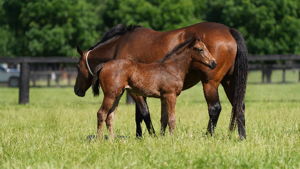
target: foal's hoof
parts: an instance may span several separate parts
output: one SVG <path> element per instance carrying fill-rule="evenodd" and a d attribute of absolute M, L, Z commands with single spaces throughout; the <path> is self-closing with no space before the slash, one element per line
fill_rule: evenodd
<path fill-rule="evenodd" d="M 86 139 L 88 141 L 93 141 L 97 140 L 97 136 L 95 135 L 88 135 Z"/>
<path fill-rule="evenodd" d="M 88 135 L 86 139 L 88 141 L 96 141 L 97 140 L 97 136 L 95 135 Z M 109 138 L 108 135 L 105 135 L 104 138 L 106 140 L 110 139 Z"/>
<path fill-rule="evenodd" d="M 118 135 L 117 138 L 120 139 L 128 139 L 129 137 L 130 136 L 126 136 Z"/>

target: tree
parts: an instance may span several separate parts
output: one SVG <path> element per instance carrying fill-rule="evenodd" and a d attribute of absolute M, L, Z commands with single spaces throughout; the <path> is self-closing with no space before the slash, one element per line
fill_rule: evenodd
<path fill-rule="evenodd" d="M 3 29 L 2 27 L 2 32 L 9 29 L 15 37 L 15 41 L 16 50 L 12 52 L 13 55 L 20 56 L 72 56 L 76 54 L 76 45 L 80 45 L 84 48 L 88 48 L 90 44 L 98 41 L 99 37 L 96 29 L 99 23 L 97 12 L 92 4 L 87 2 L 87 0 L 26 0 L 22 1 L 14 0 L 4 0 L 2 6 L 6 20 L 2 20 L 1 22 L 6 22 L 9 28 Z"/>
<path fill-rule="evenodd" d="M 239 29 L 243 34 L 245 36 L 249 52 L 253 54 L 277 54 L 296 53 L 300 53 L 299 46 L 300 30 L 299 32 L 300 20 L 300 0 L 229 0 L 227 1 L 217 0 L 215 1 L 208 1 L 208 11 L 206 17 L 207 20 L 223 23 L 226 25 Z"/>
<path fill-rule="evenodd" d="M 137 24 L 157 30 L 170 30 L 201 22 L 201 18 L 196 18 L 195 13 L 199 14 L 198 8 L 199 9 L 206 4 L 197 3 L 199 4 L 195 5 L 194 2 L 196 0 L 166 0 L 162 1 L 154 0 L 106 0 L 102 9 L 103 13 L 101 15 L 103 19 L 105 25 L 109 28 L 120 23 L 133 24 Z"/>

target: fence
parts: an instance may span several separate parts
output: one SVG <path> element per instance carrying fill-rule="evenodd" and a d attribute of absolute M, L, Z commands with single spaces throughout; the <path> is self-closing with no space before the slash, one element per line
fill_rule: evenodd
<path fill-rule="evenodd" d="M 30 64 L 37 63 L 74 63 L 78 61 L 78 58 L 62 57 L 49 57 L 45 58 L 39 57 L 21 57 L 17 58 L 0 58 L 0 63 L 5 62 L 5 63 L 20 64 L 20 78 L 19 83 L 20 81 L 19 88 L 19 104 L 25 104 L 29 103 L 29 96 L 30 68 Z"/>
<path fill-rule="evenodd" d="M 248 57 L 249 65 L 249 71 L 258 70 L 262 71 L 262 83 L 265 83 L 265 78 L 267 83 L 271 83 L 271 79 L 272 71 L 275 70 L 281 70 L 283 71 L 282 76 L 282 82 L 285 83 L 286 81 L 286 73 L 285 75 L 286 70 L 299 70 L 299 75 L 298 79 L 300 82 L 300 55 L 252 55 Z"/>
<path fill-rule="evenodd" d="M 35 86 L 35 80 L 37 76 L 47 76 L 47 86 L 51 85 L 50 84 L 49 79 L 49 75 L 54 71 L 47 71 L 38 73 L 36 72 L 31 75 L 30 70 L 30 64 L 39 63 L 74 63 L 78 62 L 78 58 L 62 57 L 49 57 L 45 58 L 41 57 L 30 57 L 8 58 L 0 58 L 0 63 L 5 63 L 20 64 L 21 68 L 20 76 L 19 93 L 19 104 L 24 104 L 29 103 L 29 83 L 31 78 Z M 300 80 L 300 55 L 252 55 L 248 57 L 249 65 L 249 71 L 258 70 L 262 71 L 262 82 L 265 82 L 265 78 L 267 79 L 267 83 L 271 83 L 271 75 L 273 70 L 282 70 L 283 74 L 282 81 L 285 82 L 285 70 L 294 69 L 299 70 L 299 82 Z M 62 72 L 60 71 L 53 72 L 58 76 L 60 76 Z M 67 71 L 67 74 L 76 74 L 76 72 L 72 71 Z M 56 85 L 59 86 L 59 81 L 56 81 Z M 67 83 L 70 85 L 70 78 Z"/>

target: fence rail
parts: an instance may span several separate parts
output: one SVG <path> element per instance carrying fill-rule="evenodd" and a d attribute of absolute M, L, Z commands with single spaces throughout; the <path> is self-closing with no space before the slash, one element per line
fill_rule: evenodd
<path fill-rule="evenodd" d="M 267 82 L 270 83 L 271 79 L 272 70 L 278 70 L 278 69 L 283 71 L 283 82 L 285 82 L 285 70 L 290 69 L 296 69 L 300 70 L 300 59 L 300 55 L 290 54 L 292 55 L 251 55 L 248 57 L 249 65 L 249 71 L 258 70 L 262 71 L 262 83 L 267 77 Z M 37 63 L 74 63 L 78 62 L 78 58 L 66 57 L 60 57 L 54 56 L 52 57 L 20 57 L 14 58 L 4 57 L 0 57 L 0 63 L 17 64 L 21 65 L 20 79 L 19 92 L 19 104 L 24 104 L 29 103 L 29 84 L 31 75 L 30 72 L 30 64 Z M 49 72 L 45 72 L 40 74 L 44 74 L 49 77 Z M 33 74 L 33 79 L 34 81 L 34 76 L 38 76 L 38 74 Z M 300 71 L 299 72 L 299 82 L 300 80 Z"/>

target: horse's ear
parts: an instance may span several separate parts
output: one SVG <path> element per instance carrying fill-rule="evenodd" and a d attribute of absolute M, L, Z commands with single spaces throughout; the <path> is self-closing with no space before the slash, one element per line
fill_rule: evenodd
<path fill-rule="evenodd" d="M 77 46 L 77 51 L 80 55 L 82 58 L 83 55 L 83 51 L 79 48 L 81 47 Z"/>

